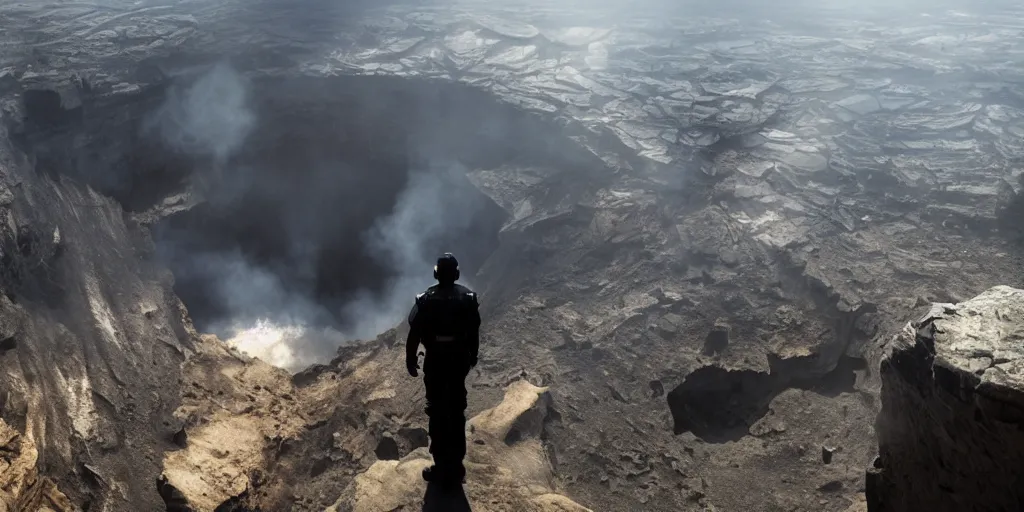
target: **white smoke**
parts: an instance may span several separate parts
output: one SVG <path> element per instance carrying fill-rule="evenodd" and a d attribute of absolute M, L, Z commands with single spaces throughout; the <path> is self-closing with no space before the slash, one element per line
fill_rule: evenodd
<path fill-rule="evenodd" d="M 332 356 L 336 347 L 346 340 L 346 335 L 330 328 L 314 329 L 308 325 L 329 320 L 331 315 L 327 309 L 311 300 L 309 290 L 286 286 L 277 274 L 251 262 L 239 251 L 211 251 L 200 248 L 177 248 L 173 245 L 163 248 L 166 256 L 189 262 L 176 268 L 176 278 L 185 280 L 213 278 L 206 290 L 212 295 L 207 299 L 228 313 L 229 317 L 206 327 L 211 331 L 225 338 L 228 344 L 251 356 L 256 357 L 276 366 L 294 371 Z M 188 254 L 172 254 L 179 250 Z M 251 312 L 266 312 L 254 316 Z"/>
<path fill-rule="evenodd" d="M 464 193 L 472 186 L 459 163 L 442 162 L 411 171 L 390 215 L 378 220 L 359 242 L 390 267 L 394 276 L 382 292 L 356 291 L 354 299 L 333 311 L 316 301 L 313 287 L 316 280 L 317 235 L 304 236 L 302 230 L 326 221 L 313 212 L 295 208 L 287 212 L 293 235 L 288 247 L 289 259 L 287 272 L 276 272 L 274 267 L 250 260 L 241 250 L 210 247 L 200 240 L 193 243 L 186 235 L 160 247 L 164 255 L 180 263 L 175 268 L 176 279 L 207 282 L 207 301 L 227 316 L 205 328 L 216 333 L 241 351 L 291 371 L 330 358 L 345 340 L 370 339 L 403 321 L 417 293 L 433 283 L 431 269 L 447 235 L 465 231 L 484 206 L 484 197 L 478 193 Z M 216 65 L 185 87 L 171 87 L 164 102 L 145 123 L 144 129 L 159 136 L 167 146 L 197 158 L 212 161 L 216 179 L 198 177 L 212 187 L 207 200 L 219 210 L 236 209 L 253 171 L 231 162 L 256 126 L 258 117 L 250 102 L 249 83 L 228 65 Z M 324 173 L 347 172 L 333 162 L 322 162 Z M 345 325 L 344 332 L 319 325 Z M 281 170 L 283 180 L 287 180 L 287 169 Z M 344 218 L 327 221 L 345 223 Z M 363 272 L 360 267 L 348 271 Z M 290 276 L 287 283 L 280 276 Z"/>
<path fill-rule="evenodd" d="M 301 326 L 281 326 L 268 319 L 261 318 L 256 321 L 255 325 L 238 324 L 234 328 L 235 335 L 226 340 L 227 344 L 238 349 L 242 352 L 279 367 L 291 370 L 297 370 L 310 363 L 299 355 L 294 348 L 295 343 L 305 337 L 307 331 Z"/>
<path fill-rule="evenodd" d="M 248 86 L 243 77 L 227 64 L 218 64 L 203 74 L 194 82 L 184 89 L 173 87 L 169 89 L 163 105 L 145 122 L 144 129 L 148 131 L 157 131 L 165 143 L 178 150 L 195 156 L 212 157 L 219 165 L 240 149 L 256 123 L 256 116 L 249 104 Z"/>
<path fill-rule="evenodd" d="M 485 207 L 482 195 L 464 193 L 467 187 L 473 186 L 466 177 L 466 169 L 459 163 L 437 163 L 428 168 L 410 171 L 407 184 L 396 200 L 395 208 L 389 216 L 379 219 L 364 236 L 364 242 L 371 251 L 385 258 L 398 275 L 390 281 L 383 297 L 375 298 L 365 294 L 345 307 L 344 315 L 353 321 L 352 336 L 358 338 L 370 338 L 394 326 L 409 312 L 416 294 L 433 284 L 432 269 L 439 251 L 438 242 L 451 232 L 463 232 L 473 223 L 474 217 Z M 464 278 L 460 282 L 467 284 Z"/>
<path fill-rule="evenodd" d="M 283 368 L 294 370 L 329 355 L 324 353 L 322 339 L 329 336 L 335 344 L 343 337 L 338 333 L 309 331 L 304 325 L 313 318 L 326 316 L 328 312 L 308 299 L 306 292 L 290 290 L 276 274 L 252 263 L 239 251 L 209 251 L 202 247 L 182 247 L 173 244 L 161 248 L 166 256 L 189 262 L 175 270 L 179 279 L 201 278 L 215 276 L 209 300 L 228 312 L 269 311 L 273 318 L 234 316 L 208 328 L 228 338 L 227 343 L 243 352 Z M 256 125 L 257 117 L 251 104 L 248 82 L 228 64 L 220 63 L 207 70 L 186 86 L 170 87 L 161 106 L 146 119 L 142 127 L 145 133 L 155 134 L 169 147 L 194 157 L 212 159 L 214 170 L 220 174 L 216 192 L 209 198 L 222 207 L 231 208 L 246 179 L 247 168 L 223 169 L 228 160 L 240 150 Z"/>
<path fill-rule="evenodd" d="M 471 187 L 460 164 L 450 164 L 410 172 L 407 184 L 396 200 L 395 208 L 389 216 L 380 219 L 364 235 L 362 242 L 374 253 L 385 259 L 396 274 L 382 294 L 360 293 L 339 311 L 347 326 L 344 332 L 333 329 L 312 329 L 308 326 L 331 315 L 324 307 L 311 301 L 309 294 L 288 289 L 275 274 L 248 263 L 241 254 L 208 256 L 201 263 L 208 274 L 212 268 L 219 269 L 212 274 L 222 276 L 214 289 L 229 311 L 274 310 L 273 318 L 234 318 L 216 330 L 229 333 L 228 343 L 241 351 L 293 372 L 319 360 L 328 359 L 336 347 L 349 340 L 372 338 L 402 322 L 412 306 L 415 295 L 434 283 L 432 272 L 438 249 L 438 241 L 448 233 L 464 231 L 484 205 L 482 196 L 475 194 L 460 194 L 460 182 Z M 360 272 L 361 268 L 351 268 L 350 272 Z"/>

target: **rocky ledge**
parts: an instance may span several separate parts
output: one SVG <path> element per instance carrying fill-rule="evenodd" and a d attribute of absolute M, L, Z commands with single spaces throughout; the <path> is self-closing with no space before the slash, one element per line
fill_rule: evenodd
<path fill-rule="evenodd" d="M 961 304 L 936 304 L 920 321 L 910 324 L 894 338 L 881 366 L 882 390 L 882 411 L 876 425 L 881 455 L 868 475 L 869 510 L 1021 510 L 1024 505 L 1024 434 L 1020 426 L 1024 423 L 1024 290 L 999 285 Z"/>
<path fill-rule="evenodd" d="M 475 416 L 468 422 L 467 485 L 465 494 L 456 491 L 446 492 L 430 488 L 420 478 L 421 471 L 432 463 L 426 447 L 421 447 L 399 460 L 378 460 L 364 473 L 360 474 L 342 496 L 328 511 L 380 512 L 396 510 L 416 510 L 423 499 L 423 510 L 450 511 L 470 510 L 469 500 L 477 505 L 473 509 L 485 512 L 590 512 L 590 510 L 557 493 L 554 488 L 555 475 L 541 440 L 546 419 L 552 413 L 551 398 L 547 388 L 534 386 L 524 379 L 509 385 L 502 403 Z"/>

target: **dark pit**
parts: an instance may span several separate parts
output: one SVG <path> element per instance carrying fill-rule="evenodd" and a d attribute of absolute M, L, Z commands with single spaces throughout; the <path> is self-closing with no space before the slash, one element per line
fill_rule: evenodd
<path fill-rule="evenodd" d="M 770 360 L 771 371 L 767 372 L 748 370 L 730 370 L 716 366 L 705 366 L 690 373 L 684 381 L 667 394 L 667 400 L 673 420 L 675 435 L 690 432 L 706 442 L 720 443 L 739 440 L 749 434 L 749 427 L 765 415 L 772 400 L 785 390 L 795 388 L 831 397 L 855 390 L 856 372 L 865 370 L 866 364 L 862 358 L 842 356 L 831 371 L 817 375 L 810 370 L 817 363 L 811 358 L 782 361 Z"/>

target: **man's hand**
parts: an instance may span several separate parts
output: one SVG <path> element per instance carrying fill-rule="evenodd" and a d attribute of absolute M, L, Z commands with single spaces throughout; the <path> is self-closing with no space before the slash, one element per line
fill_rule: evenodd
<path fill-rule="evenodd" d="M 406 364 L 409 375 L 413 377 L 418 377 L 418 371 L 419 367 L 417 359 L 407 359 Z"/>

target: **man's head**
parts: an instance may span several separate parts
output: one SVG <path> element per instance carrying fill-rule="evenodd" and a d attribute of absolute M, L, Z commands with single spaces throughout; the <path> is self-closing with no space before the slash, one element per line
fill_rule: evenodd
<path fill-rule="evenodd" d="M 450 253 L 446 253 L 437 259 L 437 262 L 434 268 L 434 277 L 440 284 L 451 284 L 458 280 L 460 276 L 459 265 L 457 259 Z"/>

